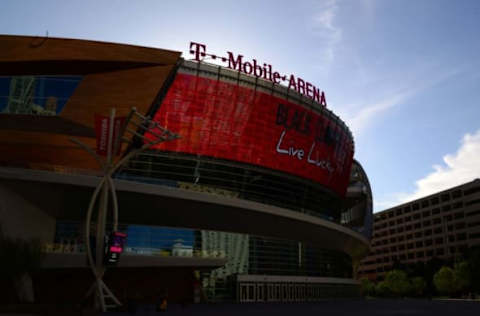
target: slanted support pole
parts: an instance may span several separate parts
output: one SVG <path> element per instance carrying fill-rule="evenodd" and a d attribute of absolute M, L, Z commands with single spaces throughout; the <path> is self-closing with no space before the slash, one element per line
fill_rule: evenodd
<path fill-rule="evenodd" d="M 139 153 L 152 147 L 161 142 L 174 140 L 180 137 L 179 136 L 167 130 L 156 123 L 138 113 L 133 107 L 118 134 L 114 138 L 115 118 L 115 109 L 112 109 L 110 114 L 107 147 L 107 156 L 104 160 L 92 149 L 78 140 L 72 138 L 70 140 L 89 153 L 98 163 L 103 173 L 103 177 L 100 180 L 92 195 L 87 212 L 86 218 L 85 233 L 88 264 L 94 274 L 95 280 L 86 295 L 88 296 L 94 293 L 96 308 L 105 313 L 110 305 L 106 304 L 105 299 L 108 298 L 112 300 L 116 306 L 122 305 L 121 303 L 103 281 L 103 277 L 106 270 L 104 259 L 105 253 L 105 235 L 110 196 L 112 200 L 113 218 L 113 229 L 115 232 L 118 228 L 118 203 L 117 196 L 112 176 L 119 168 L 128 163 L 130 159 Z M 144 145 L 139 148 L 132 150 L 116 162 L 113 160 L 122 145 L 122 140 L 129 139 L 124 137 L 124 133 L 130 133 L 134 137 L 139 137 L 144 141 Z M 95 260 L 94 260 L 90 242 L 92 217 L 97 200 L 99 200 L 99 204 L 96 227 Z M 142 132 L 151 132 L 153 139 L 147 139 L 140 133 L 128 127 L 129 123 Z M 140 123 L 133 120 L 140 119 Z"/>

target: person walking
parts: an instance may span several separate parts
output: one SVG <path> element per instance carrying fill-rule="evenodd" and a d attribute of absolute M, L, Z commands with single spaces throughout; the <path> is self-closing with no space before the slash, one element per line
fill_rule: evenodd
<path fill-rule="evenodd" d="M 167 310 L 168 304 L 168 289 L 164 289 L 161 294 L 160 297 L 159 301 L 157 304 L 157 312 L 164 312 Z"/>

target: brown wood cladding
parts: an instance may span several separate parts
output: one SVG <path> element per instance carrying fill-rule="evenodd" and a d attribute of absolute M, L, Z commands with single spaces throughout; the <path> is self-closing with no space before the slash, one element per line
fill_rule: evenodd
<path fill-rule="evenodd" d="M 12 131 L 0 130 L 0 151 L 3 155 L 0 155 L 0 164 L 24 167 L 31 167 L 37 165 L 51 165 L 52 167 L 59 166 L 63 166 L 76 169 L 98 169 L 97 164 L 94 159 L 83 150 L 69 140 L 70 136 L 58 134 L 32 132 Z M 95 138 L 75 137 L 91 147 L 95 146 Z"/>
<path fill-rule="evenodd" d="M 172 70 L 174 66 L 157 66 L 153 67 L 148 67 L 104 73 L 86 75 L 80 83 L 67 103 L 59 116 L 93 128 L 94 122 L 94 113 L 108 115 L 112 107 L 115 107 L 118 116 L 127 115 L 132 107 L 136 107 L 139 112 L 146 113 L 163 85 L 167 77 Z"/>
<path fill-rule="evenodd" d="M 142 114 L 147 112 L 179 59 L 180 53 L 171 51 L 126 45 L 79 40 L 48 38 L 48 39 L 18 36 L 0 36 L 0 75 L 57 74 L 86 74 L 61 112 L 59 118 L 76 126 L 83 126 L 93 132 L 95 113 L 107 115 L 112 107 L 116 108 L 118 117 L 125 115 L 135 106 Z M 51 130 L 45 130 L 45 123 L 40 116 L 38 121 L 42 128 L 20 131 L 16 128 L 0 128 L 0 164 L 36 167 L 40 165 L 62 166 L 77 169 L 98 169 L 97 164 L 89 155 L 69 141 L 69 136 L 52 125 Z M 94 148 L 95 138 L 82 137 L 82 141 Z M 46 70 L 47 65 L 53 67 Z"/>
<path fill-rule="evenodd" d="M 0 129 L 23 131 L 40 132 L 52 133 L 53 132 L 68 135 L 76 136 L 95 137 L 94 131 L 91 127 L 87 127 L 62 118 L 58 116 L 39 116 L 19 114 L 2 114 L 0 117 Z"/>
<path fill-rule="evenodd" d="M 179 52 L 160 49 L 104 42 L 56 38 L 49 38 L 25 36 L 18 36 L 0 35 L 0 63 L 44 61 L 70 61 L 74 62 L 85 61 L 119 62 L 146 63 L 153 65 L 171 65 L 176 63 L 181 53 Z M 97 69 L 92 69 L 93 73 Z M 92 65 L 99 65 L 92 63 Z"/>

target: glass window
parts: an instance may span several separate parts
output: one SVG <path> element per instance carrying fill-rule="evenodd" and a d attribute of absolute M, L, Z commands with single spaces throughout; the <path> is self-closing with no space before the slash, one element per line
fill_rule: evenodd
<path fill-rule="evenodd" d="M 13 114 L 21 114 L 50 116 L 59 114 L 78 85 L 82 77 L 78 76 L 14 76 L 10 77 L 0 77 L 0 113 Z"/>
<path fill-rule="evenodd" d="M 476 186 L 478 187 L 475 187 L 465 190 L 464 194 L 467 195 L 474 194 L 472 193 L 480 192 L 480 186 Z"/>
<path fill-rule="evenodd" d="M 475 199 L 467 202 L 465 202 L 465 206 L 473 205 L 474 204 L 478 204 L 480 203 L 480 199 Z"/>
<path fill-rule="evenodd" d="M 452 197 L 455 198 L 453 199 L 458 198 L 462 196 L 462 192 L 459 190 L 455 190 L 457 191 L 452 192 Z"/>

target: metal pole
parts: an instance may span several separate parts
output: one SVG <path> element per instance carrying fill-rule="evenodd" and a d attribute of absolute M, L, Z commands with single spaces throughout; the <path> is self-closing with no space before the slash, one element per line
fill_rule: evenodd
<path fill-rule="evenodd" d="M 104 273 L 105 236 L 106 220 L 108 209 L 109 189 L 110 181 L 104 181 L 102 189 L 102 193 L 100 201 L 100 205 L 97 220 L 96 252 L 96 278 L 98 293 L 98 297 L 100 300 L 102 311 L 106 311 L 102 288 L 101 279 Z M 115 116 L 115 109 L 112 109 L 110 114 L 107 153 L 107 158 L 104 170 L 104 176 L 107 176 L 111 168 L 112 160 L 112 145 Z"/>
<path fill-rule="evenodd" d="M 96 276 L 95 262 L 93 261 L 91 245 L 90 244 L 90 229 L 91 219 L 95 203 L 98 195 L 105 182 L 105 178 L 102 178 L 100 182 L 94 192 L 90 201 L 89 207 L 87 212 L 86 225 L 85 236 L 86 234 L 87 257 L 93 272 Z"/>
<path fill-rule="evenodd" d="M 104 181 L 102 188 L 102 192 L 100 200 L 100 206 L 98 215 L 97 220 L 97 224 L 96 247 L 96 268 L 97 278 L 99 277 L 102 271 L 103 267 L 104 243 L 106 214 L 108 205 L 108 196 L 109 190 L 108 185 L 108 181 Z"/>

